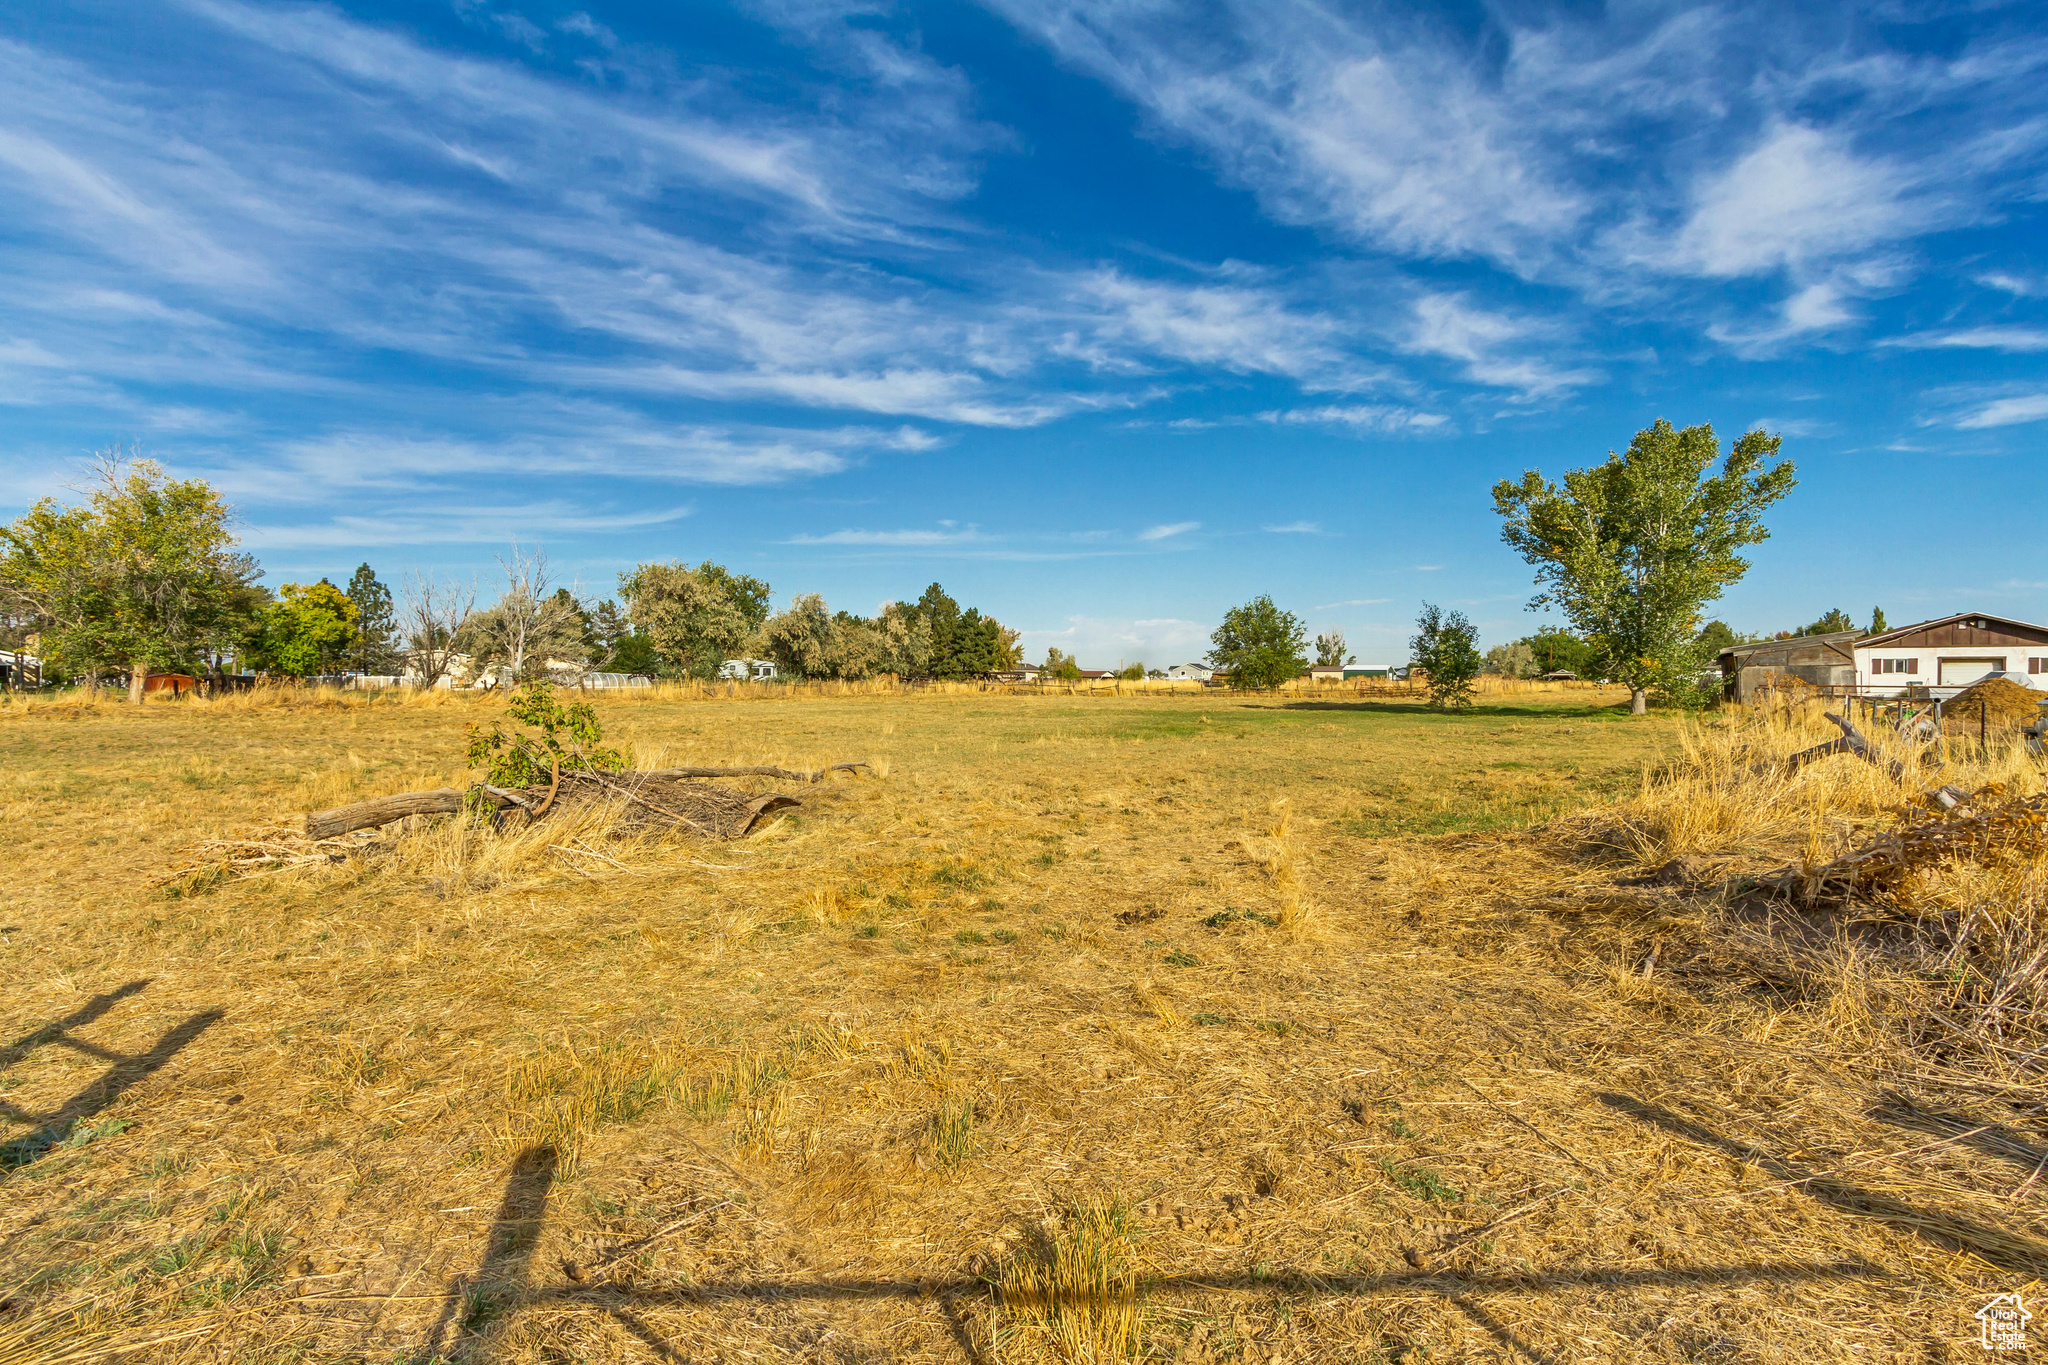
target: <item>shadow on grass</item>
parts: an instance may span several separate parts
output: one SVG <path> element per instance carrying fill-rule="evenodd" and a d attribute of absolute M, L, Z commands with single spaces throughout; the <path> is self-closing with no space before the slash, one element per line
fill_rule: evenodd
<path fill-rule="evenodd" d="M 218 1009 L 197 1013 L 166 1032 L 151 1048 L 140 1054 L 122 1054 L 70 1036 L 68 1031 L 98 1019 L 121 1000 L 142 990 L 148 981 L 129 982 L 114 991 L 96 996 L 79 1010 L 21 1038 L 0 1051 L 0 1066 L 14 1063 L 43 1045 L 61 1045 L 110 1064 L 109 1069 L 52 1111 L 35 1114 L 0 1101 L 0 1120 L 35 1126 L 31 1132 L 0 1145 L 0 1173 L 11 1172 L 32 1163 L 74 1137 L 79 1125 L 109 1106 L 128 1089 L 158 1071 L 226 1013 Z"/>
<path fill-rule="evenodd" d="M 558 1162 L 553 1147 L 534 1147 L 516 1157 L 477 1275 L 453 1293 L 423 1352 L 411 1359 L 432 1363 L 469 1358 L 482 1328 L 531 1308 L 581 1308 L 606 1314 L 662 1361 L 680 1362 L 687 1358 L 642 1316 L 650 1309 L 728 1304 L 897 1300 L 937 1302 L 957 1349 L 971 1365 L 985 1365 L 989 1358 L 973 1331 L 973 1309 L 993 1292 L 987 1278 L 738 1278 L 700 1282 L 678 1290 L 610 1284 L 527 1287 L 527 1280 Z M 1215 1291 L 1285 1300 L 1425 1293 L 1442 1297 L 1502 1346 L 1542 1365 L 1562 1365 L 1562 1360 L 1522 1338 L 1478 1301 L 1482 1296 L 1538 1294 L 1577 1289 L 1616 1290 L 1885 1279 L 1883 1271 L 1862 1262 L 1763 1262 L 1723 1266 L 1616 1270 L 1584 1266 L 1493 1274 L 1422 1270 L 1375 1275 L 1267 1274 L 1199 1274 L 1147 1277 L 1142 1286 L 1147 1297 Z M 449 1355 L 442 1352 L 451 1326 L 461 1331 Z"/>
<path fill-rule="evenodd" d="M 1543 1365 L 1561 1365 L 1561 1359 L 1524 1340 L 1478 1301 L 1482 1296 L 1536 1294 L 1577 1289 L 1627 1290 L 1883 1279 L 1883 1271 L 1860 1262 L 1799 1263 L 1794 1262 L 1669 1269 L 1605 1271 L 1589 1267 L 1493 1275 L 1413 1271 L 1372 1276 L 1276 1275 L 1194 1275 L 1146 1277 L 1141 1288 L 1152 1299 L 1182 1293 L 1223 1292 L 1279 1300 L 1429 1293 L 1445 1299 L 1501 1345 Z M 713 1280 L 675 1291 L 611 1286 L 551 1289 L 527 1296 L 521 1307 L 578 1305 L 619 1318 L 622 1312 L 670 1306 L 714 1306 L 721 1303 L 850 1302 L 864 1300 L 938 1301 L 964 1357 L 978 1365 L 985 1358 L 974 1340 L 966 1310 L 972 1300 L 990 1295 L 990 1284 L 977 1278 L 919 1279 Z M 665 1341 L 659 1349 L 663 1359 L 684 1359 Z M 636 1316 L 637 1334 L 650 1345 L 645 1322 Z"/>
<path fill-rule="evenodd" d="M 1941 1209 L 1924 1208 L 1838 1179 L 1828 1170 L 1811 1171 L 1782 1158 L 1721 1135 L 1680 1113 L 1624 1095 L 1600 1092 L 1594 1097 L 1609 1107 L 1675 1135 L 1744 1162 L 1754 1162 L 1785 1187 L 1851 1215 L 1878 1220 L 1952 1251 L 1967 1251 L 2004 1270 L 2037 1276 L 2048 1275 L 2048 1248 L 2030 1238 Z"/>
<path fill-rule="evenodd" d="M 423 1357 L 430 1362 L 445 1359 L 440 1352 L 452 1326 L 469 1336 L 519 1308 L 559 1167 L 559 1150 L 547 1143 L 523 1149 L 515 1158 L 487 1239 L 485 1252 L 475 1276 L 453 1290 L 429 1337 Z"/>

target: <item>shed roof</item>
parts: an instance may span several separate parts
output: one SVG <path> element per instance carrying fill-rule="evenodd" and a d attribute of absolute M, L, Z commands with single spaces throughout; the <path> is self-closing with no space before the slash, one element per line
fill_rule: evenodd
<path fill-rule="evenodd" d="M 1752 642 L 1725 648 L 1718 654 L 1723 661 L 1732 658 L 1739 660 L 1761 651 L 1794 649 L 1818 644 L 1833 648 L 1847 659 L 1850 653 L 1841 646 L 1849 644 L 1859 647 L 1867 643 L 1859 629 Z"/>

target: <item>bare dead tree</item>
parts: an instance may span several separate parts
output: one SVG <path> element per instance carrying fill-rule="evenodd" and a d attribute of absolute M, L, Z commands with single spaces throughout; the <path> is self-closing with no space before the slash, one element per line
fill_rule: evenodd
<path fill-rule="evenodd" d="M 474 614 L 464 628 L 464 642 L 480 661 L 501 664 L 517 679 L 536 674 L 551 657 L 583 661 L 583 609 L 572 588 L 559 588 L 543 548 L 522 549 L 515 541 L 509 555 L 498 557 L 505 577 L 505 591 L 493 605 Z"/>
<path fill-rule="evenodd" d="M 398 616 L 399 628 L 409 641 L 408 661 L 410 672 L 418 677 L 421 688 L 431 688 L 450 671 L 464 625 L 474 613 L 477 589 L 473 581 L 467 584 L 442 580 L 417 567 L 400 587 Z"/>

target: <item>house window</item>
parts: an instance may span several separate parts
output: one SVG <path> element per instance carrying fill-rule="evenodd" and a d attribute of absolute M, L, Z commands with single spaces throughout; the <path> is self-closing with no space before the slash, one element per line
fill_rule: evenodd
<path fill-rule="evenodd" d="M 1913 675 L 1919 672 L 1917 658 L 1873 659 L 1873 673 L 1878 674 L 1896 674 Z"/>
<path fill-rule="evenodd" d="M 2048 658 L 2040 657 L 2029 657 L 2027 664 L 2027 670 L 2030 675 L 2036 675 L 2048 673 Z"/>

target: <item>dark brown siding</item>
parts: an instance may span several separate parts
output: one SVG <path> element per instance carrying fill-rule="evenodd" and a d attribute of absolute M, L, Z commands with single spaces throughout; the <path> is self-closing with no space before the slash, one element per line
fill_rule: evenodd
<path fill-rule="evenodd" d="M 2000 649 L 2048 643 L 2048 628 L 2016 628 L 2000 625 L 1978 630 L 1961 623 L 1952 623 L 1941 626 L 1912 632 L 1887 641 L 1878 648 L 1885 652 L 1909 652 L 1917 646 L 1932 649 L 1962 649 L 1977 648 Z"/>

